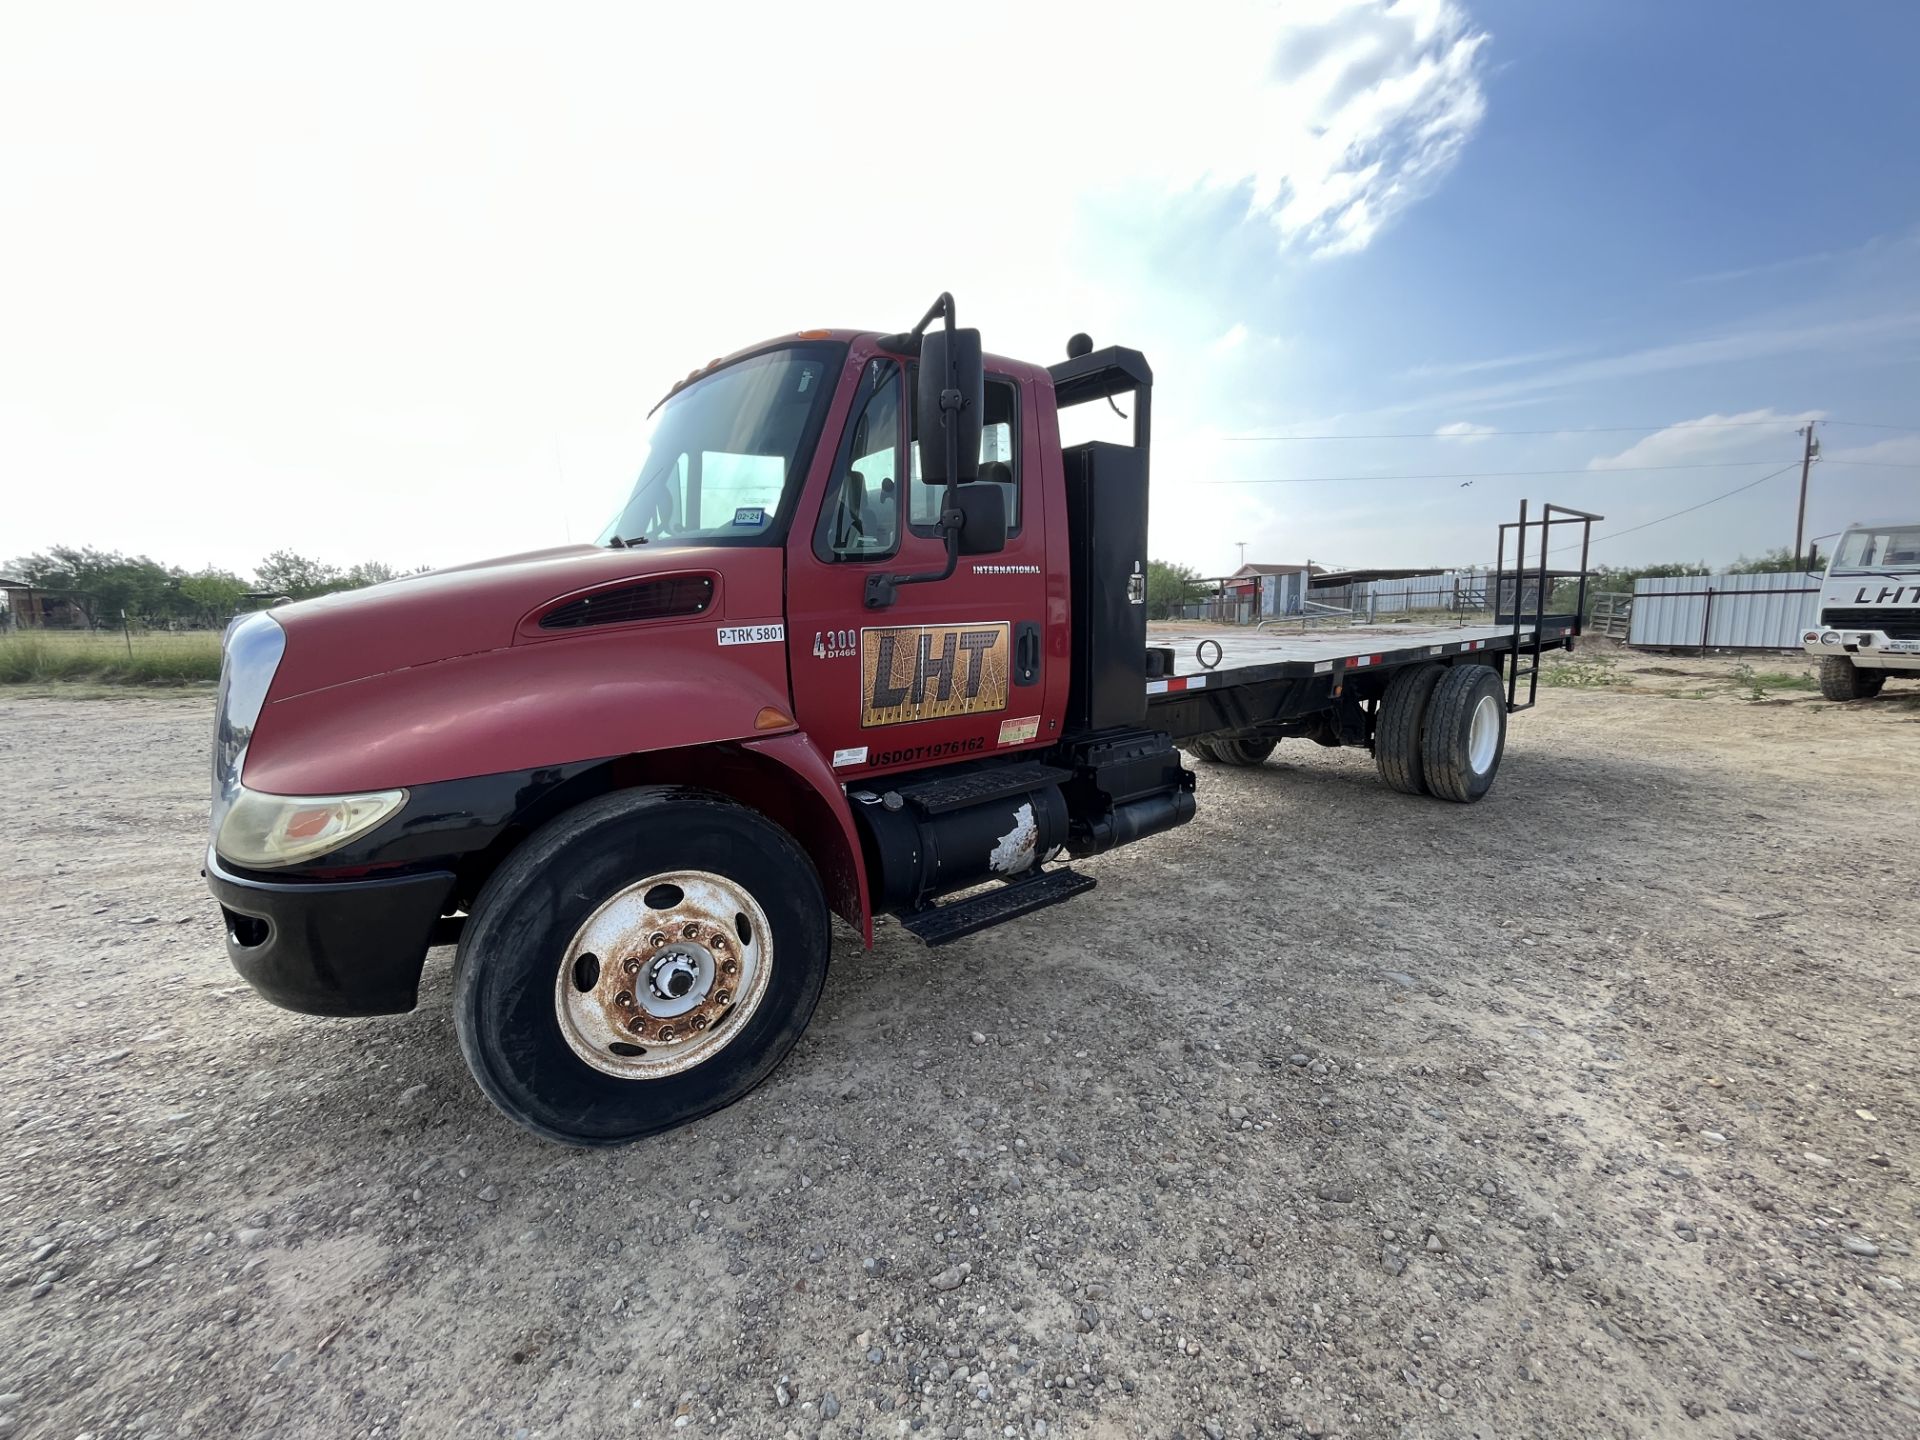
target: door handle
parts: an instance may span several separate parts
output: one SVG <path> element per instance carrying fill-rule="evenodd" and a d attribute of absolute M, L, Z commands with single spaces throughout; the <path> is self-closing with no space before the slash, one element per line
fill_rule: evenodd
<path fill-rule="evenodd" d="M 1019 622 L 1016 628 L 1014 683 L 1019 686 L 1030 686 L 1038 681 L 1041 663 L 1040 626 L 1034 622 Z"/>

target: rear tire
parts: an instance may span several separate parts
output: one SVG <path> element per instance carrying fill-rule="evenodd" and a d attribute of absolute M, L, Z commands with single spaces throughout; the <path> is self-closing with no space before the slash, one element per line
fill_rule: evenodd
<path fill-rule="evenodd" d="M 1427 790 L 1435 797 L 1461 803 L 1477 802 L 1491 787 L 1504 751 L 1507 717 L 1504 689 L 1499 674 L 1489 666 L 1473 664 L 1451 666 L 1435 685 L 1427 706 L 1422 738 L 1422 763 Z"/>
<path fill-rule="evenodd" d="M 1238 767 L 1250 767 L 1262 765 L 1273 752 L 1277 744 L 1277 740 L 1260 738 L 1238 739 L 1216 737 L 1207 742 L 1209 755 L 1218 763 Z"/>
<path fill-rule="evenodd" d="M 1393 676 L 1382 699 L 1374 737 L 1375 760 L 1382 781 L 1397 792 L 1414 795 L 1427 793 L 1422 747 L 1423 726 L 1434 687 L 1446 672 L 1446 667 L 1435 662 L 1404 668 Z"/>
<path fill-rule="evenodd" d="M 1819 679 L 1820 691 L 1824 698 L 1835 701 L 1847 701 L 1870 698 L 1879 694 L 1884 685 L 1886 676 L 1884 671 L 1864 670 L 1856 665 L 1850 657 L 1842 656 L 1821 656 Z"/>
<path fill-rule="evenodd" d="M 454 1020 L 463 1055 L 480 1089 L 511 1119 L 544 1138 L 583 1147 L 616 1145 L 679 1125 L 738 1100 L 769 1075 L 803 1033 L 823 987 L 830 945 L 829 914 L 815 869 L 792 837 L 757 813 L 722 797 L 689 788 L 656 785 L 605 796 L 558 817 L 523 843 L 485 884 L 459 946 L 454 983 Z"/>

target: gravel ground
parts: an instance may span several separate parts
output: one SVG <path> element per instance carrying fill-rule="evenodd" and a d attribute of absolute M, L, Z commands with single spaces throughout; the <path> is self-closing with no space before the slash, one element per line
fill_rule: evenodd
<path fill-rule="evenodd" d="M 0 1434 L 18 1436 L 1036 1436 L 1911 1436 L 1920 1432 L 1914 893 L 1920 886 L 1920 686 L 1857 705 L 1732 698 L 1724 664 L 1627 661 L 1610 688 L 1551 691 L 1515 724 L 1500 785 L 1476 808 L 1408 800 L 1378 786 L 1366 756 L 1290 742 L 1261 770 L 1204 769 L 1195 824 L 1087 866 L 1104 884 L 1084 899 L 930 954 L 889 925 L 870 955 L 844 937 L 812 1031 L 769 1085 L 721 1116 L 617 1152 L 574 1153 L 529 1139 L 487 1108 L 463 1071 L 447 1017 L 451 952 L 435 952 L 416 1014 L 371 1022 L 301 1018 L 259 1003 L 230 971 L 199 879 L 208 696 L 0 697 L 0 800 L 8 817 L 0 1046 Z"/>

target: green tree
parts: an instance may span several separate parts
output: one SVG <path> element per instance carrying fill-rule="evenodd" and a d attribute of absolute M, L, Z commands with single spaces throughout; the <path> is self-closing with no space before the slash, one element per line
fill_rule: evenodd
<path fill-rule="evenodd" d="M 184 576 L 178 581 L 178 591 L 187 608 L 186 615 L 200 624 L 211 626 L 222 625 L 235 614 L 248 587 L 240 576 L 210 567 L 197 573 Z"/>
<path fill-rule="evenodd" d="M 356 588 L 383 583 L 399 578 L 404 572 L 384 562 L 374 561 L 364 561 L 350 567 L 342 577 L 342 582 L 337 588 L 345 589 Z"/>
<path fill-rule="evenodd" d="M 1192 568 L 1169 562 L 1150 560 L 1147 567 L 1147 603 L 1149 618 L 1166 619 L 1176 606 L 1205 597 L 1208 592 L 1198 572 Z"/>
<path fill-rule="evenodd" d="M 1727 567 L 1727 573 L 1742 574 L 1762 574 L 1797 573 L 1809 567 L 1807 561 L 1797 559 L 1788 547 L 1776 547 L 1755 558 L 1749 558 L 1743 554 L 1737 561 Z"/>
<path fill-rule="evenodd" d="M 173 618 L 180 606 L 178 587 L 181 572 L 164 567 L 146 556 L 131 556 L 89 547 L 55 546 L 15 562 L 15 567 L 33 586 L 62 592 L 91 628 L 118 626 L 123 615 L 132 620 L 152 621 Z"/>
<path fill-rule="evenodd" d="M 283 595 L 298 600 L 326 593 L 341 587 L 342 575 L 336 566 L 283 549 L 270 553 L 260 564 L 257 571 L 258 590 Z"/>

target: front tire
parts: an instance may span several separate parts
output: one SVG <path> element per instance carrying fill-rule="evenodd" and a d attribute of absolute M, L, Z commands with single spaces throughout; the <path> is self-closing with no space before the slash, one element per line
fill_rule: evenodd
<path fill-rule="evenodd" d="M 454 1020 L 463 1055 L 480 1089 L 511 1119 L 546 1139 L 581 1146 L 617 1145 L 685 1123 L 740 1099 L 770 1074 L 803 1033 L 823 987 L 830 947 L 830 920 L 818 876 L 793 837 L 755 812 L 708 792 L 659 785 L 601 797 L 557 818 L 522 844 L 482 889 L 459 947 L 454 984 Z"/>
<path fill-rule="evenodd" d="M 1861 669 L 1848 656 L 1821 656 L 1819 679 L 1820 691 L 1824 698 L 1834 701 L 1847 701 L 1870 698 L 1879 694 L 1885 683 L 1885 671 Z"/>
<path fill-rule="evenodd" d="M 1455 665 L 1437 681 L 1428 704 L 1421 741 L 1424 778 L 1429 792 L 1436 797 L 1465 804 L 1477 801 L 1491 788 L 1503 753 L 1507 721 L 1506 698 L 1499 674 L 1487 665 Z"/>

